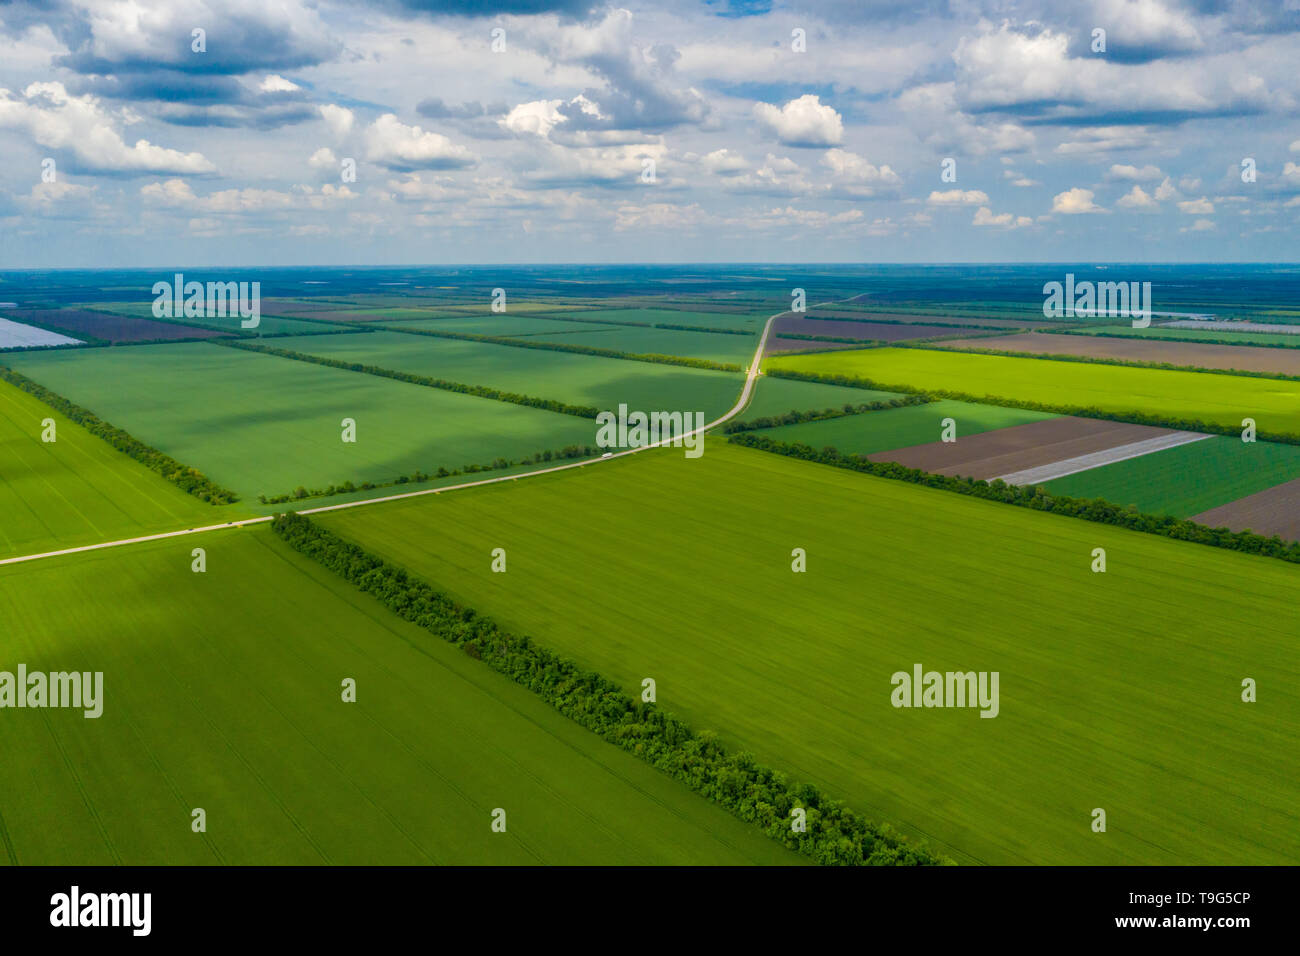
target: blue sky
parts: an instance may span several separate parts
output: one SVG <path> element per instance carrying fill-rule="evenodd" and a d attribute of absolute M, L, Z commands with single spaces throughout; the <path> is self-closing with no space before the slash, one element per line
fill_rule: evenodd
<path fill-rule="evenodd" d="M 58 0 L 36 4 L 0 2 L 0 267 L 622 261 L 1294 261 L 1300 257 L 1300 0 L 1089 0 L 1053 2 L 831 0 L 799 5 L 750 0 L 613 5 L 564 0 L 458 3 L 435 0 Z"/>

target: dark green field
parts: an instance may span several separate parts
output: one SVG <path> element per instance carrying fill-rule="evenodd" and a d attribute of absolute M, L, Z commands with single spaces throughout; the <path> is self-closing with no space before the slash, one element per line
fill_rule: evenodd
<path fill-rule="evenodd" d="M 785 426 L 764 430 L 764 435 L 781 442 L 801 442 L 817 448 L 834 447 L 847 454 L 869 454 L 937 441 L 941 439 L 944 418 L 956 420 L 960 435 L 969 435 L 1057 417 L 1051 414 L 1016 408 L 943 400 L 931 403 Z"/>
<path fill-rule="evenodd" d="M 401 475 L 489 463 L 500 456 L 512 459 L 572 444 L 593 444 L 596 424 L 583 418 L 272 356 L 203 343 L 37 352 L 6 356 L 6 361 L 21 372 L 250 499 L 349 481 L 390 481 Z M 312 336 L 271 340 L 302 346 L 339 338 L 369 340 L 383 333 L 352 336 Z M 357 442 L 343 443 L 341 423 L 345 417 L 357 422 Z"/>
<path fill-rule="evenodd" d="M 1100 497 L 1120 505 L 1136 505 L 1141 511 L 1187 517 L 1300 477 L 1300 447 L 1266 442 L 1244 443 L 1236 438 L 1218 436 L 1063 477 L 1047 483 L 1045 487 L 1052 493 L 1076 497 Z"/>
<path fill-rule="evenodd" d="M 103 671 L 103 714 L 95 720 L 71 710 L 6 710 L 0 723 L 5 785 L 0 791 L 0 862 L 30 864 L 779 864 L 800 862 L 794 854 L 642 762 L 582 729 L 525 690 L 388 611 L 283 545 L 264 527 L 0 568 L 0 659 L 38 669 Z M 197 542 L 207 549 L 207 573 L 192 573 L 190 549 Z M 206 810 L 207 832 L 191 831 L 192 809 Z M 356 680 L 356 703 L 341 701 L 343 678 Z M 495 808 L 506 810 L 507 832 L 491 832 Z"/>

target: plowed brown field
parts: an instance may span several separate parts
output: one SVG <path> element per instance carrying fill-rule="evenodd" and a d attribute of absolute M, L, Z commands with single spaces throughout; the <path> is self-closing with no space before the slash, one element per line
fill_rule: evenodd
<path fill-rule="evenodd" d="M 935 442 L 871 454 L 869 460 L 879 462 L 894 462 L 938 474 L 989 479 L 1173 433 L 1170 429 L 1096 419 L 1063 416 L 962 437 L 960 419 L 956 421 L 957 441 L 951 443 Z"/>
<path fill-rule="evenodd" d="M 1279 535 L 1286 540 L 1300 540 L 1300 479 L 1295 479 L 1193 516 L 1191 520 L 1213 527 L 1227 527 L 1235 531 L 1250 530 L 1266 536 Z"/>
<path fill-rule="evenodd" d="M 1246 346 L 1226 346 L 1162 339 L 1117 338 L 1039 333 L 1028 333 L 1001 337 L 953 339 L 935 345 L 942 348 L 989 349 L 1037 354 L 1053 354 L 1171 364 L 1182 366 L 1291 375 L 1300 375 L 1300 350 Z"/>

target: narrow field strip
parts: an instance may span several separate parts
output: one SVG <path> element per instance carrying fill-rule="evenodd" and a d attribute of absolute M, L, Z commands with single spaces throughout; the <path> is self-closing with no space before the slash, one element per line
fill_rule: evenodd
<path fill-rule="evenodd" d="M 1158 436 L 1057 462 L 1000 476 L 998 480 L 1017 485 L 1034 485 L 1094 468 L 1123 461 L 1166 449 L 1214 437 L 1203 433 L 1186 432 Z"/>

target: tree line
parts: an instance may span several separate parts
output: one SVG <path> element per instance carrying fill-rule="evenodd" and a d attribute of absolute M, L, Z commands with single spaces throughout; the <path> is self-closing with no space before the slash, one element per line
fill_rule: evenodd
<path fill-rule="evenodd" d="M 938 398 L 1003 407 L 1012 407 L 1065 415 L 1148 425 L 1186 431 L 1195 431 L 1234 436 L 1241 435 L 1241 428 L 1237 426 L 1155 414 L 1134 410 L 1116 412 L 1091 406 L 1073 406 L 991 396 L 978 396 L 968 393 L 939 389 L 922 389 L 908 385 L 878 383 L 869 379 L 839 374 L 817 373 L 781 368 L 765 369 L 765 375 L 849 387 L 917 394 L 926 394 Z M 1300 444 L 1300 434 L 1289 432 L 1276 432 L 1259 429 L 1256 433 L 1258 439 L 1290 444 Z"/>
<path fill-rule="evenodd" d="M 1300 563 L 1300 542 L 1286 542 L 1278 535 L 1267 537 L 1248 531 L 1235 532 L 1225 527 L 1213 528 L 1186 519 L 1140 512 L 1133 506 L 1121 507 L 1103 499 L 1089 499 L 1052 495 L 1044 487 L 1008 485 L 1000 479 L 989 482 L 979 479 L 944 476 L 890 462 L 873 462 L 859 454 L 846 454 L 831 446 L 818 450 L 807 444 L 781 442 L 762 435 L 740 434 L 729 438 L 730 442 L 765 451 L 823 464 L 1009 504 L 1236 551 Z"/>
<path fill-rule="evenodd" d="M 705 359 L 682 357 L 656 353 L 634 353 L 618 350 L 566 344 L 525 341 L 517 338 L 423 329 L 404 329 L 387 326 L 377 326 L 387 331 L 479 342 L 514 347 L 546 350 L 663 364 L 675 365 L 721 371 L 737 372 L 742 370 L 740 365 L 732 363 L 721 363 Z"/>
<path fill-rule="evenodd" d="M 1277 372 L 1269 372 L 1250 370 L 1211 368 L 1173 363 L 1111 357 L 1017 351 L 975 347 L 965 348 L 944 348 L 940 351 L 965 354 L 976 354 L 1015 358 L 1105 365 L 1223 375 L 1295 381 L 1300 381 L 1300 376 Z M 893 343 L 894 347 L 930 350 L 930 343 L 899 342 Z M 1043 333 L 1046 334 L 1072 334 L 1063 332 Z"/>
<path fill-rule="evenodd" d="M 127 432 L 104 421 L 93 413 L 5 366 L 0 366 L 0 378 L 29 393 L 88 431 L 162 476 L 188 493 L 214 505 L 228 504 L 239 500 L 237 494 L 216 484 L 196 469 L 181 463 L 162 452 L 145 444 Z"/>
<path fill-rule="evenodd" d="M 364 481 L 357 485 L 350 480 L 322 488 L 309 489 L 300 485 L 294 492 L 270 496 L 259 494 L 259 501 L 263 504 L 279 504 L 311 498 L 330 496 L 412 483 L 424 483 L 434 479 L 500 470 L 514 466 L 582 458 L 595 458 L 601 451 L 591 446 L 568 445 L 558 450 L 547 450 L 515 460 L 499 457 L 490 463 L 481 465 L 471 464 L 450 470 L 442 466 L 432 473 L 425 473 L 419 470 L 410 475 L 402 475 L 390 481 L 378 482 Z"/>
<path fill-rule="evenodd" d="M 1300 349 L 1300 333 L 1270 333 L 1276 335 L 1288 335 L 1296 341 L 1292 342 L 1270 343 L 1251 341 L 1244 341 L 1239 337 L 1205 337 L 1201 335 L 1185 338 L 1177 336 L 1133 336 L 1110 332 L 1091 332 L 1052 330 L 1050 334 L 1059 334 L 1078 335 L 1095 338 L 1141 339 L 1146 341 L 1171 342 L 1189 342 L 1202 344 L 1291 349 Z M 1237 335 L 1262 333 L 1248 331 Z"/>
<path fill-rule="evenodd" d="M 456 646 L 542 697 L 562 714 L 664 772 L 786 845 L 819 863 L 835 865 L 930 865 L 950 863 L 924 846 L 906 840 L 887 825 L 869 822 L 810 784 L 791 783 L 784 774 L 761 765 L 749 753 L 728 751 L 711 732 L 698 732 L 658 706 L 633 700 L 615 683 L 505 629 L 416 578 L 294 513 L 279 515 L 272 522 L 273 531 L 293 547 L 380 600 L 395 613 Z M 796 807 L 806 811 L 806 831 L 796 832 L 791 823 Z"/>
<path fill-rule="evenodd" d="M 928 396 L 917 394 L 895 399 L 856 404 L 846 403 L 841 408 L 828 408 L 818 411 L 804 411 L 792 410 L 781 415 L 760 417 L 743 421 L 732 421 L 723 426 L 723 432 L 729 434 L 841 417 L 873 411 L 930 403 L 935 400 Z"/>
<path fill-rule="evenodd" d="M 579 406 L 553 400 L 520 394 L 489 387 L 461 383 L 359 363 L 349 362 L 241 340 L 225 340 L 217 344 L 359 373 L 369 374 L 414 384 L 586 418 L 595 419 L 600 410 L 591 406 Z"/>

